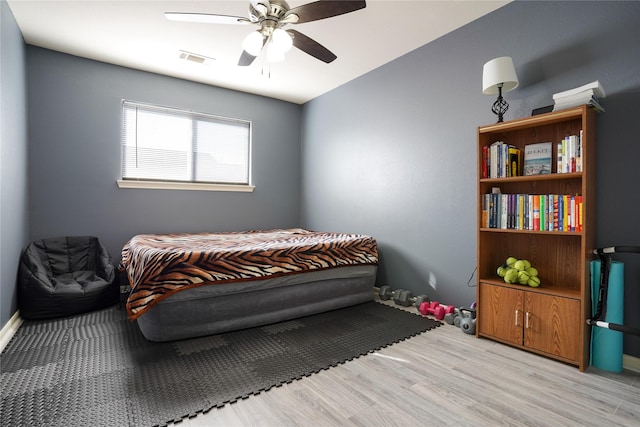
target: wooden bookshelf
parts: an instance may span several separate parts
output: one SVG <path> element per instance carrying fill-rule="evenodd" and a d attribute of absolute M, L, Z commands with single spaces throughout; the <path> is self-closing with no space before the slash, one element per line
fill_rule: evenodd
<path fill-rule="evenodd" d="M 477 300 L 478 304 L 477 336 L 491 339 L 575 365 L 583 371 L 588 367 L 591 330 L 585 321 L 591 314 L 590 275 L 589 264 L 593 257 L 595 224 L 595 111 L 586 105 L 566 110 L 485 126 L 478 128 L 478 248 Z M 483 198 L 497 186 L 503 194 L 569 194 L 582 196 L 582 231 L 543 231 L 524 229 L 487 228 L 483 221 Z M 503 141 L 524 151 L 525 144 L 553 141 L 552 173 L 545 175 L 521 176 L 502 178 L 482 178 L 483 149 L 496 141 Z M 529 260 L 538 270 L 542 284 L 539 288 L 505 283 L 495 270 L 510 256 Z M 582 172 L 557 173 L 556 166 L 557 159 L 556 144 L 569 135 L 579 135 L 582 130 Z"/>

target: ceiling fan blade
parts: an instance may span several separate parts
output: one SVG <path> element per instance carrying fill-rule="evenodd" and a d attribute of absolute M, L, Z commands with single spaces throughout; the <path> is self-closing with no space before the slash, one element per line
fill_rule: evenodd
<path fill-rule="evenodd" d="M 292 36 L 293 42 L 293 46 L 314 57 L 326 63 L 329 63 L 335 60 L 337 56 L 316 41 L 305 35 L 295 30 L 285 30 Z"/>
<path fill-rule="evenodd" d="M 240 24 L 253 23 L 249 19 L 242 17 L 223 15 L 195 13 L 165 12 L 165 17 L 170 20 L 176 21 L 187 22 L 222 24 Z"/>
<path fill-rule="evenodd" d="M 243 49 L 243 51 L 239 60 L 238 65 L 239 66 L 247 66 L 251 65 L 256 58 L 256 56 L 251 55 L 245 51 Z"/>
<path fill-rule="evenodd" d="M 283 17 L 283 19 L 292 14 L 296 15 L 299 17 L 296 23 L 301 23 L 319 20 L 336 16 L 352 12 L 366 7 L 366 1 L 352 0 L 344 0 L 340 1 L 334 0 L 321 0 L 309 3 L 290 9 Z"/>

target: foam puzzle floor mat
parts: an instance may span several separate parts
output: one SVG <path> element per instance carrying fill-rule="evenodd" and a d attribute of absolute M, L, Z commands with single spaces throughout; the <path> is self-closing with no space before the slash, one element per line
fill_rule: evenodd
<path fill-rule="evenodd" d="M 0 356 L 0 382 L 2 386 L 0 426 L 161 426 L 203 413 L 349 361 L 439 326 L 440 322 L 373 301 L 363 304 L 270 325 L 203 337 L 164 343 L 147 342 L 137 327 L 118 306 L 76 316 L 46 321 L 25 321 Z"/>

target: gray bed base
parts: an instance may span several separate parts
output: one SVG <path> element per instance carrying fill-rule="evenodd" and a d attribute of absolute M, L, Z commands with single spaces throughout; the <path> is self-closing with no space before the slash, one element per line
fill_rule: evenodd
<path fill-rule="evenodd" d="M 220 333 L 283 321 L 367 302 L 374 299 L 374 287 L 377 267 L 370 265 L 349 266 L 257 281 L 203 286 L 182 291 L 163 300 L 137 319 L 137 323 L 145 338 L 151 341 L 164 342 Z"/>

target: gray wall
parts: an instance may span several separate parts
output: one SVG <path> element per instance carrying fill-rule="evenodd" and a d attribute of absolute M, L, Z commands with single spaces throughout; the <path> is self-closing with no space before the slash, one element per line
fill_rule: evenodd
<path fill-rule="evenodd" d="M 640 2 L 515 2 L 304 105 L 302 161 L 303 176 L 301 218 L 303 227 L 367 233 L 379 240 L 381 261 L 378 283 L 427 294 L 445 304 L 468 305 L 475 299 L 475 289 L 466 285 L 476 266 L 476 127 L 496 121 L 490 109 L 495 98 L 481 94 L 482 65 L 490 59 L 505 55 L 513 58 L 520 80 L 520 87 L 504 96 L 510 104 L 506 120 L 528 116 L 533 108 L 552 104 L 552 94 L 599 79 L 608 94 L 602 102 L 607 111 L 597 116 L 597 246 L 640 245 L 640 230 L 635 221 L 640 207 L 637 188 L 640 175 L 637 165 L 640 155 L 638 116 L 640 96 Z M 626 323 L 640 328 L 640 285 L 640 255 L 626 263 Z M 640 337 L 625 336 L 625 353 L 640 356 Z"/>
<path fill-rule="evenodd" d="M 261 228 L 294 227 L 299 225 L 300 159 L 299 145 L 301 107 L 295 104 L 106 64 L 31 46 L 27 48 L 29 72 L 29 98 L 30 240 L 63 235 L 96 235 L 103 241 L 117 262 L 124 243 L 135 234 L 153 232 L 229 231 Z M 115 185 L 120 173 L 121 102 L 122 98 L 131 100 L 250 120 L 253 127 L 253 181 L 256 187 L 253 193 L 128 189 L 120 189 Z"/>
<path fill-rule="evenodd" d="M 1 0 L 0 5 L 0 177 L 0 329 L 4 326 L 15 312 L 16 306 L 16 276 L 20 252 L 28 240 L 27 159 L 27 99 L 25 45 L 12 13 L 6 2 Z"/>

